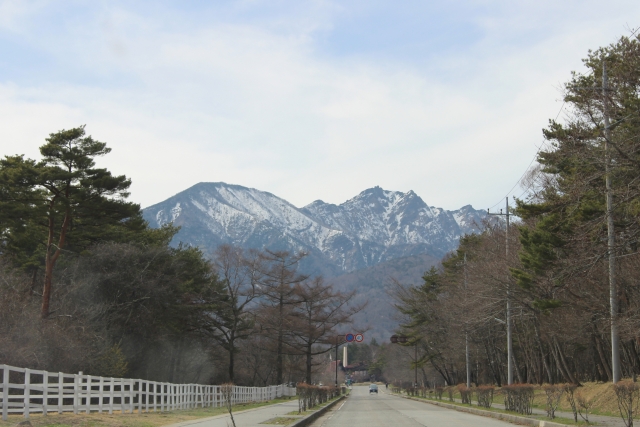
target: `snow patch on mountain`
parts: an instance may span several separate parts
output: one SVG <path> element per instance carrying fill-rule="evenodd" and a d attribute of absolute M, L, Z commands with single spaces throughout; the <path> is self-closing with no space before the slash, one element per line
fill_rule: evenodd
<path fill-rule="evenodd" d="M 144 209 L 145 219 L 155 228 L 171 222 L 182 228 L 175 239 L 211 251 L 219 244 L 228 243 L 249 247 L 309 251 L 319 264 L 328 263 L 342 271 L 352 271 L 388 260 L 420 253 L 441 256 L 457 247 L 461 235 L 478 232 L 484 213 L 467 205 L 454 212 L 428 206 L 413 190 L 406 193 L 384 190 L 379 187 L 368 189 L 339 205 L 331 204 L 318 200 L 300 209 L 270 193 L 251 188 L 223 183 L 200 183 L 163 202 Z"/>

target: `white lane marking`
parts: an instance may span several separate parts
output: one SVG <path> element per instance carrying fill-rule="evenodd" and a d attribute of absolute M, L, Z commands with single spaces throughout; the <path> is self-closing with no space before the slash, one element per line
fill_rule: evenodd
<path fill-rule="evenodd" d="M 331 419 L 335 414 L 338 411 L 343 407 L 346 402 L 346 399 L 341 406 L 335 412 L 331 413 L 331 414 L 326 420 L 325 419 L 321 425 L 321 427 L 324 427 Z"/>

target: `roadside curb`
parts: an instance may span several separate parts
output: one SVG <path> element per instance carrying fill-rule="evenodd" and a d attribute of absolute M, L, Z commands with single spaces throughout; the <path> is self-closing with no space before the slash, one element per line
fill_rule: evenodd
<path fill-rule="evenodd" d="M 172 424 L 165 425 L 161 427 L 182 427 L 203 422 L 220 418 L 229 417 L 228 411 L 227 413 L 225 413 L 209 417 L 202 418 L 198 418 L 191 420 L 184 421 Z M 272 404 L 260 406 L 260 407 L 248 409 L 240 411 L 233 411 L 234 416 L 237 414 L 247 413 L 263 409 L 270 406 L 274 406 L 284 404 L 289 402 L 281 402 Z"/>
<path fill-rule="evenodd" d="M 310 424 L 338 403 L 346 399 L 348 395 L 345 394 L 339 398 L 324 407 L 289 425 L 289 427 L 304 427 Z"/>
<path fill-rule="evenodd" d="M 502 420 L 517 424 L 538 427 L 566 427 L 569 425 L 542 420 L 535 419 L 508 414 L 499 413 L 478 409 L 471 407 L 463 407 L 442 402 L 433 401 L 424 399 L 418 399 L 406 396 L 399 396 L 407 399 L 412 400 L 459 411 Z"/>

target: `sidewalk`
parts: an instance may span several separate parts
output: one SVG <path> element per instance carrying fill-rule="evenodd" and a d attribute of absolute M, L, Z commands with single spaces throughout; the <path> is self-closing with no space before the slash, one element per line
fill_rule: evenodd
<path fill-rule="evenodd" d="M 294 411 L 298 411 L 298 400 L 292 400 L 283 403 L 275 404 L 239 412 L 233 414 L 237 426 L 246 427 L 267 427 L 267 425 L 261 423 L 276 417 L 284 416 L 288 413 Z M 212 417 L 193 420 L 169 425 L 165 427 L 232 427 L 232 423 L 229 414 Z"/>

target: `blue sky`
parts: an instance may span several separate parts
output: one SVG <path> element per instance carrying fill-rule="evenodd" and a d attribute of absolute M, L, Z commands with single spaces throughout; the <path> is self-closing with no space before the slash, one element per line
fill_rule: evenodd
<path fill-rule="evenodd" d="M 375 184 L 389 190 L 416 191 L 428 204 L 453 209 L 469 203 L 484 209 L 501 200 L 525 172 L 542 141 L 541 130 L 562 108 L 560 87 L 573 70 L 581 71 L 586 51 L 611 43 L 640 24 L 640 1 L 608 1 L 606 9 L 596 1 L 259 1 L 94 1 L 0 0 L 0 154 L 36 154 L 47 133 L 83 124 L 94 137 L 108 143 L 114 151 L 99 164 L 132 177 L 132 199 L 146 207 L 201 181 L 222 181 L 267 190 L 301 207 L 317 199 L 338 204 Z M 517 186 L 511 194 L 519 196 L 523 190 Z"/>

